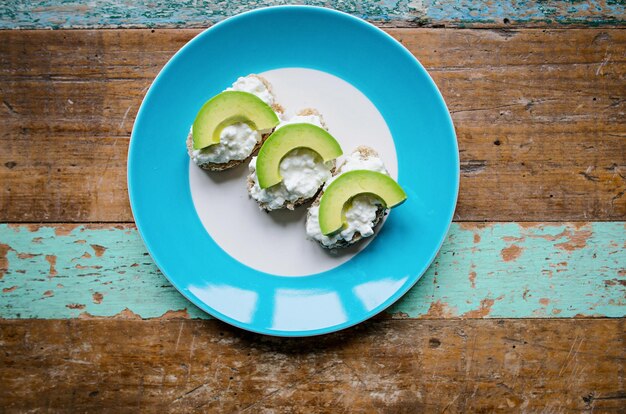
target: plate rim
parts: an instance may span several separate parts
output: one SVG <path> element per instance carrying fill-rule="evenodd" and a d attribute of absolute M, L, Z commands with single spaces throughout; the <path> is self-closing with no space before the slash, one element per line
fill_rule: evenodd
<path fill-rule="evenodd" d="M 203 30 L 182 46 L 162 67 L 151 83 L 143 99 L 134 122 L 127 154 L 127 186 L 130 205 L 136 228 L 145 247 L 154 263 L 163 275 L 181 295 L 207 315 L 233 326 L 254 333 L 277 337 L 308 337 L 337 332 L 357 325 L 379 314 L 395 303 L 411 289 L 415 286 L 433 263 L 446 239 L 452 224 L 458 201 L 460 185 L 460 160 L 458 140 L 451 115 L 447 105 L 439 89 L 429 73 L 415 56 L 395 38 L 375 25 L 360 18 L 344 12 L 324 7 L 304 5 L 278 5 L 250 10 L 227 18 Z M 161 75 L 174 60 L 188 48 L 205 37 L 216 28 L 244 17 L 259 14 L 270 13 L 276 9 L 285 10 L 315 10 L 319 12 L 339 16 L 374 31 L 387 38 L 396 49 L 410 59 L 415 64 L 431 85 L 436 93 L 437 100 L 436 105 L 441 106 L 445 109 L 445 116 L 446 126 L 453 139 L 454 158 L 456 170 L 454 175 L 455 183 L 454 194 L 447 222 L 447 226 L 431 256 L 414 280 L 406 283 L 375 308 L 365 312 L 362 317 L 349 319 L 339 324 L 311 330 L 286 331 L 282 330 L 270 330 L 258 327 L 252 324 L 238 321 L 218 311 L 198 298 L 192 297 L 163 271 L 163 267 L 153 251 L 150 243 L 144 236 L 143 227 L 136 211 L 132 180 L 133 170 L 131 154 L 135 151 L 136 143 L 136 126 L 143 117 L 146 110 L 146 102 L 158 83 Z M 205 307 L 211 308 L 210 312 Z"/>

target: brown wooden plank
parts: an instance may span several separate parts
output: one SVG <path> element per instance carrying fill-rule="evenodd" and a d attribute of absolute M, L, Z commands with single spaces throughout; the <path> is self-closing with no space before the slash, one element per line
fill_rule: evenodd
<path fill-rule="evenodd" d="M 626 220 L 626 119 L 624 112 L 626 91 L 624 49 L 626 45 L 626 31 L 605 29 L 565 30 L 482 30 L 394 29 L 388 31 L 406 45 L 429 70 L 445 96 L 457 127 L 462 161 L 462 182 L 456 220 L 522 221 L 527 220 Z M 193 30 L 104 30 L 96 31 L 0 31 L 0 123 L 0 221 L 132 221 L 125 188 L 125 161 L 129 136 L 136 111 L 152 79 L 170 56 L 199 31 Z"/>
<path fill-rule="evenodd" d="M 277 339 L 245 333 L 216 321 L 168 320 L 98 320 L 80 321 L 0 320 L 0 381 L 0 404 L 6 412 L 104 409 L 111 411 L 189 412 L 194 411 L 229 412 L 363 412 L 569 412 L 623 412 L 626 402 L 624 379 L 624 319 L 584 319 L 580 320 L 537 320 L 371 321 L 350 330 L 322 337 L 303 339 Z"/>

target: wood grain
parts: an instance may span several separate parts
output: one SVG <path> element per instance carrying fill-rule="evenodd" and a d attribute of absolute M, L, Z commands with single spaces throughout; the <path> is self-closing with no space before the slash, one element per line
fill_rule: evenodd
<path fill-rule="evenodd" d="M 600 316 L 623 317 L 626 313 L 626 238 L 625 222 L 609 223 L 487 223 L 478 225 L 471 223 L 454 224 L 434 263 L 417 284 L 396 304 L 386 311 L 387 316 L 400 319 L 409 318 L 443 319 L 458 318 L 528 318 Z M 151 260 L 134 226 L 101 224 L 84 226 L 68 225 L 43 226 L 35 225 L 0 225 L 0 318 L 89 318 L 112 317 L 169 318 L 175 315 L 188 318 L 208 318 L 207 314 L 194 306 L 175 290 Z"/>
<path fill-rule="evenodd" d="M 420 59 L 440 87 L 454 119 L 460 146 L 462 165 L 461 192 L 455 219 L 461 221 L 626 220 L 626 117 L 624 113 L 626 91 L 624 54 L 626 31 L 601 29 L 573 30 L 479 30 L 397 29 L 389 31 Z M 126 158 L 128 139 L 136 112 L 151 81 L 168 58 L 199 31 L 189 30 L 103 30 L 95 31 L 0 31 L 0 123 L 0 221 L 17 222 L 41 221 L 62 222 L 108 221 L 117 222 L 133 221 L 126 196 Z"/>
<path fill-rule="evenodd" d="M 607 0 L 594 0 L 590 2 L 570 1 L 547 2 L 539 0 L 501 0 L 497 2 L 477 2 L 470 0 L 442 1 L 430 0 L 399 1 L 353 0 L 300 0 L 287 2 L 283 0 L 241 0 L 209 1 L 167 0 L 158 2 L 136 1 L 131 4 L 123 0 L 111 0 L 104 2 L 85 2 L 61 0 L 32 0 L 27 2 L 16 0 L 6 0 L 0 8 L 0 29 L 29 28 L 33 29 L 52 28 L 153 27 L 204 27 L 239 13 L 263 7 L 287 4 L 302 4 L 328 7 L 352 14 L 378 25 L 390 27 L 420 27 L 424 26 L 473 27 L 537 27 L 554 26 L 571 27 L 624 25 L 625 21 L 625 10 L 623 2 Z"/>
<path fill-rule="evenodd" d="M 288 412 L 292 413 L 417 412 L 622 412 L 626 402 L 624 382 L 625 320 L 577 320 L 370 321 L 346 332 L 308 339 L 276 339 L 245 333 L 216 321 L 54 320 L 0 321 L 0 382 L 0 403 L 4 412 L 45 411 L 89 411 L 106 407 L 107 411 L 188 412 Z"/>

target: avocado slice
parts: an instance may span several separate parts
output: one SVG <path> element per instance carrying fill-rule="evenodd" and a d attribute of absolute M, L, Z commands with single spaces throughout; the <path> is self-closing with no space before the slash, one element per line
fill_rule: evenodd
<path fill-rule="evenodd" d="M 221 131 L 227 126 L 237 123 L 246 123 L 253 129 L 262 131 L 274 128 L 279 122 L 278 117 L 271 107 L 254 94 L 238 91 L 225 91 L 213 97 L 204 104 L 198 113 L 193 124 L 193 148 L 197 150 L 219 143 Z"/>
<path fill-rule="evenodd" d="M 308 148 L 318 153 L 325 163 L 342 155 L 342 151 L 341 147 L 335 138 L 324 129 L 312 124 L 304 123 L 295 123 L 286 125 L 278 129 L 268 137 L 259 151 L 256 166 L 259 185 L 262 189 L 270 187 L 281 182 L 282 178 L 280 174 L 280 162 L 289 152 L 297 148 Z"/>
<path fill-rule="evenodd" d="M 356 196 L 362 194 L 370 194 L 379 198 L 386 208 L 392 208 L 404 202 L 407 197 L 402 188 L 390 177 L 382 173 L 368 170 L 354 170 L 339 175 L 328 187 L 323 194 L 320 201 L 319 214 L 320 229 L 324 235 L 330 235 L 342 229 L 345 221 L 345 206 Z"/>

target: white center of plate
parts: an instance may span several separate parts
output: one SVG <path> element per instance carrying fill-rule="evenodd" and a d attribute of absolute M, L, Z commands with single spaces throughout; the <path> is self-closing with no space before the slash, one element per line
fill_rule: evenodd
<path fill-rule="evenodd" d="M 365 247 L 368 242 L 358 243 L 355 247 L 333 254 L 306 238 L 305 221 L 308 205 L 302 206 L 293 211 L 283 210 L 267 213 L 260 210 L 255 201 L 248 197 L 246 185 L 248 170 L 247 164 L 222 172 L 205 172 L 190 161 L 189 166 L 189 182 L 194 206 L 203 225 L 215 242 L 231 256 L 240 262 L 259 271 L 282 276 L 304 276 L 330 270 L 349 260 Z M 304 108 L 316 108 L 322 115 L 330 132 L 341 144 L 345 154 L 350 154 L 358 145 L 367 145 L 378 151 L 391 175 L 397 179 L 397 158 L 392 136 L 381 114 L 367 97 L 352 85 L 337 77 L 321 71 L 301 68 L 284 68 L 261 73 L 272 84 L 276 99 L 290 115 Z M 182 138 L 186 135 L 186 131 L 181 131 Z"/>

